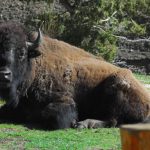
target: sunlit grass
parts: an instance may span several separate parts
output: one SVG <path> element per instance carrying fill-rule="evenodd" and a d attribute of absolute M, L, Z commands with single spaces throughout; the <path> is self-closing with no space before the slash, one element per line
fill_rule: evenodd
<path fill-rule="evenodd" d="M 79 130 L 73 129 L 61 130 L 53 131 L 49 131 L 31 130 L 27 128 L 20 125 L 6 124 L 1 124 L 0 127 L 0 149 L 37 149 L 35 150 L 40 149 L 39 150 L 43 149 L 52 150 L 87 150 L 87 149 L 91 150 L 95 148 L 101 148 L 105 150 L 111 149 L 116 150 L 121 150 L 119 129 L 115 128 L 103 129 L 85 129 Z"/>
<path fill-rule="evenodd" d="M 142 82 L 142 83 L 146 84 L 150 84 L 150 75 L 136 74 L 138 73 L 134 74 L 136 78 Z"/>
<path fill-rule="evenodd" d="M 4 100 L 0 100 L 0 106 L 5 104 L 6 102 Z"/>

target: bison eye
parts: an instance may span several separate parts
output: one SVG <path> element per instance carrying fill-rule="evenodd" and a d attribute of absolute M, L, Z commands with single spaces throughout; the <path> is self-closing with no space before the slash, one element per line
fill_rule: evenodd
<path fill-rule="evenodd" d="M 19 55 L 19 59 L 23 60 L 25 58 L 26 54 L 25 50 L 23 49 L 24 50 L 20 51 Z"/>

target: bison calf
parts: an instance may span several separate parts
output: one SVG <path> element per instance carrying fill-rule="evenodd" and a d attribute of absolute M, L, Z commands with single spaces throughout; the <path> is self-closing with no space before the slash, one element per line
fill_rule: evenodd
<path fill-rule="evenodd" d="M 100 58 L 93 55 L 81 49 L 68 44 L 64 42 L 49 38 L 48 36 L 41 34 L 40 30 L 36 33 L 28 34 L 22 26 L 16 23 L 8 22 L 0 24 L 0 98 L 6 101 L 6 104 L 0 108 L 0 120 L 5 119 L 18 122 L 22 121 L 31 122 L 38 122 L 50 129 L 70 128 L 76 120 L 81 121 L 90 118 L 104 121 L 91 122 L 91 120 L 77 123 L 81 125 L 85 123 L 87 127 L 99 127 L 103 127 L 107 126 L 109 121 L 115 119 L 118 125 L 126 123 L 132 123 L 141 122 L 150 116 L 150 95 L 142 85 L 137 81 L 129 70 L 120 68 L 109 63 Z"/>

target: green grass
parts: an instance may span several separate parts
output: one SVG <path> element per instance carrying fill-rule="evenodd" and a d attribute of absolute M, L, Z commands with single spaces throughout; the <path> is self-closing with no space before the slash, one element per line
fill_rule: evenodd
<path fill-rule="evenodd" d="M 147 75 L 137 74 L 138 73 L 134 74 L 136 78 L 142 82 L 142 83 L 146 84 L 150 84 L 150 75 Z"/>
<path fill-rule="evenodd" d="M 0 127 L 0 149 L 9 149 L 7 150 L 16 149 L 14 150 L 24 149 L 29 150 L 27 149 L 44 150 L 93 150 L 97 148 L 107 150 L 113 149 L 114 150 L 121 150 L 119 129 L 115 128 L 109 129 L 84 129 L 80 130 L 72 129 L 63 130 L 51 131 L 31 130 L 27 128 L 20 125 L 6 124 L 1 124 Z"/>
<path fill-rule="evenodd" d="M 22 149 L 29 150 L 101 150 L 121 150 L 120 133 L 118 128 L 104 129 L 105 128 L 99 129 L 86 129 L 78 130 L 74 129 L 60 130 L 54 131 L 32 130 L 23 126 L 24 125 L 4 124 L 0 124 L 0 150 L 18 150 Z M 135 74 L 136 78 L 138 79 L 145 84 L 150 84 L 150 76 Z"/>

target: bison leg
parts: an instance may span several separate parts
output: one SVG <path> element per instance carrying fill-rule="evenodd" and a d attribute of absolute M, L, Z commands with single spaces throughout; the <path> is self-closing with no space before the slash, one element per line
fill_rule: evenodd
<path fill-rule="evenodd" d="M 62 102 L 57 102 L 55 103 L 51 103 L 47 106 L 46 107 L 42 112 L 42 117 L 44 120 L 46 127 L 46 128 L 53 129 L 51 130 L 56 129 L 70 128 L 76 119 L 77 115 L 76 114 L 75 104 Z"/>
<path fill-rule="evenodd" d="M 75 128 L 83 129 L 84 128 L 99 128 L 110 127 L 114 127 L 118 124 L 117 123 L 115 119 L 113 120 L 107 121 L 103 121 L 92 119 L 87 119 L 82 121 L 81 121 L 77 123 L 74 127 Z"/>
<path fill-rule="evenodd" d="M 0 108 L 0 121 L 3 122 L 8 121 L 6 122 L 10 121 L 9 122 L 13 121 L 17 122 L 21 122 L 21 117 L 23 119 L 24 118 L 21 111 L 18 113 L 18 108 L 10 107 L 6 105 L 2 106 Z"/>

